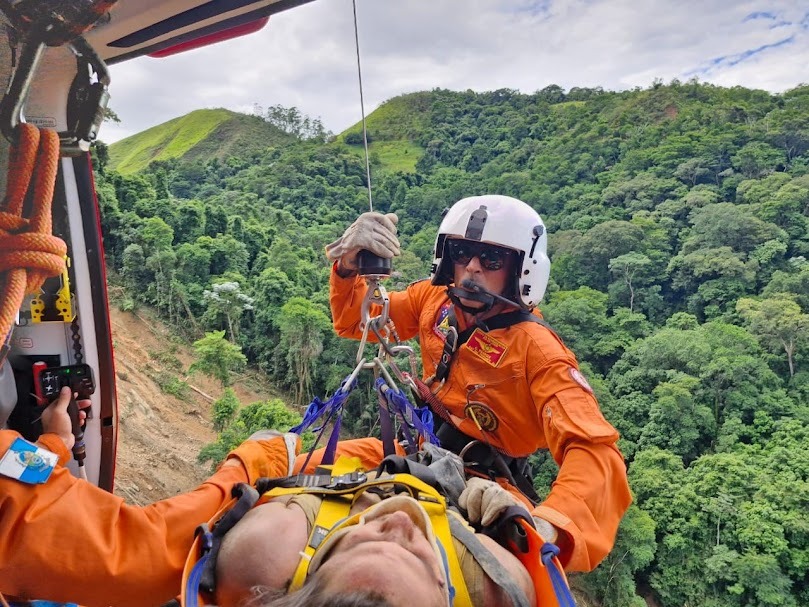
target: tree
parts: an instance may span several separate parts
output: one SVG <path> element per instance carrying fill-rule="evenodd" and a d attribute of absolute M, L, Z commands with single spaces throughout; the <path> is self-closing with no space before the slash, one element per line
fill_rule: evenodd
<path fill-rule="evenodd" d="M 199 359 L 191 365 L 189 372 L 200 371 L 214 377 L 219 380 L 223 387 L 231 386 L 230 373 L 241 369 L 247 361 L 239 346 L 228 342 L 224 336 L 226 331 L 215 331 L 206 333 L 205 337 L 194 342 L 193 346 Z"/>
<path fill-rule="evenodd" d="M 740 254 L 736 253 L 729 247 L 724 246 L 716 249 L 700 248 L 688 254 L 681 252 L 670 260 L 668 270 L 671 276 L 671 283 L 675 291 L 682 291 L 687 298 L 689 310 L 699 316 L 704 316 L 709 318 L 717 316 L 735 302 L 738 297 L 750 292 L 754 285 L 754 267 L 742 260 Z"/>
<path fill-rule="evenodd" d="M 295 401 L 301 403 L 309 398 L 312 381 L 312 367 L 323 348 L 323 334 L 331 328 L 331 323 L 328 317 L 321 309 L 305 298 L 293 297 L 282 307 L 279 321 L 281 328 L 281 345 L 285 350 L 288 369 L 292 374 Z"/>
<path fill-rule="evenodd" d="M 792 267 L 787 271 L 778 270 L 774 272 L 770 281 L 762 291 L 762 295 L 768 297 L 778 293 L 790 293 L 795 296 L 795 300 L 801 307 L 804 312 L 809 312 L 809 263 L 804 260 L 795 259 L 791 265 Z"/>
<path fill-rule="evenodd" d="M 152 252 L 165 250 L 171 248 L 174 238 L 174 230 L 164 220 L 158 217 L 150 217 L 144 221 L 140 231 L 140 239 L 147 254 L 151 254 Z"/>
<path fill-rule="evenodd" d="M 226 320 L 230 342 L 235 342 L 239 320 L 244 312 L 253 309 L 254 299 L 242 293 L 238 282 L 224 282 L 213 285 L 212 289 L 203 291 L 203 298 L 207 305 L 209 312 L 214 315 L 223 315 Z"/>
<path fill-rule="evenodd" d="M 130 244 L 123 250 L 122 269 L 122 273 L 130 288 L 135 293 L 144 293 L 148 287 L 150 279 L 149 275 L 145 267 L 145 257 L 143 247 L 138 244 Z"/>
<path fill-rule="evenodd" d="M 302 421 L 301 415 L 288 409 L 286 405 L 278 399 L 256 402 L 241 408 L 235 418 L 220 431 L 215 442 L 205 445 L 201 450 L 197 458 L 200 463 L 212 461 L 211 470 L 215 470 L 226 457 L 228 453 L 250 437 L 253 433 L 265 430 L 277 430 L 284 433 Z M 302 436 L 303 448 L 309 448 L 313 441 L 313 435 L 306 433 Z"/>
<path fill-rule="evenodd" d="M 652 446 L 660 447 L 678 455 L 686 462 L 692 461 L 708 447 L 716 433 L 716 423 L 713 412 L 698 396 L 699 378 L 681 373 L 671 373 L 670 380 L 658 384 L 653 391 L 655 401 L 650 405 L 648 422 L 642 430 L 638 447 L 642 449 Z"/>
<path fill-rule="evenodd" d="M 230 423 L 239 407 L 239 401 L 233 389 L 231 388 L 226 388 L 222 396 L 213 403 L 212 410 L 212 418 L 214 430 L 220 432 Z"/>
<path fill-rule="evenodd" d="M 783 165 L 786 159 L 784 152 L 773 147 L 763 142 L 755 141 L 747 144 L 739 150 L 737 154 L 732 157 L 733 164 L 737 168 L 748 178 L 757 178 L 774 172 L 778 166 Z"/>
<path fill-rule="evenodd" d="M 686 254 L 699 249 L 729 247 L 736 253 L 749 253 L 761 244 L 769 240 L 784 239 L 785 235 L 776 225 L 761 220 L 752 213 L 751 209 L 730 203 L 718 203 L 693 211 L 691 218 L 693 228 L 689 237 L 684 243 L 682 250 Z"/>
<path fill-rule="evenodd" d="M 641 275 L 644 270 L 650 266 L 651 260 L 645 255 L 635 252 L 631 252 L 609 260 L 609 269 L 612 273 L 621 277 L 629 290 L 630 294 L 629 301 L 629 307 L 630 311 L 634 311 L 634 306 L 635 292 L 633 288 L 633 280 L 636 275 Z"/>
<path fill-rule="evenodd" d="M 710 171 L 709 167 L 710 163 L 707 159 L 701 158 L 691 158 L 680 164 L 674 173 L 675 177 L 683 181 L 693 187 L 702 179 L 709 175 Z"/>
<path fill-rule="evenodd" d="M 601 290 L 606 290 L 608 283 L 609 269 L 609 260 L 637 250 L 644 238 L 644 232 L 640 227 L 624 221 L 606 221 L 591 228 L 574 243 L 572 254 L 576 267 L 575 271 L 580 276 L 578 285 L 586 285 Z"/>
<path fill-rule="evenodd" d="M 588 594 L 597 604 L 627 607 L 644 607 L 647 603 L 637 594 L 635 574 L 649 565 L 653 560 L 656 548 L 655 533 L 655 523 L 651 516 L 633 504 L 629 509 L 621 521 L 615 544 L 610 553 L 597 569 L 585 576 L 583 584 Z"/>
<path fill-rule="evenodd" d="M 754 334 L 758 336 L 762 344 L 769 350 L 776 353 L 783 351 L 787 358 L 790 377 L 795 377 L 795 354 L 800 344 L 809 341 L 809 314 L 802 313 L 800 306 L 796 303 L 793 296 L 781 292 L 765 299 L 758 300 L 747 298 L 742 298 L 737 302 L 736 309 Z"/>
<path fill-rule="evenodd" d="M 285 107 L 281 105 L 274 105 L 267 108 L 262 117 L 268 122 L 284 132 L 300 139 L 324 143 L 331 134 L 324 127 L 320 118 L 312 119 L 304 115 L 295 107 Z M 254 110 L 261 116 L 260 106 L 255 105 Z"/>

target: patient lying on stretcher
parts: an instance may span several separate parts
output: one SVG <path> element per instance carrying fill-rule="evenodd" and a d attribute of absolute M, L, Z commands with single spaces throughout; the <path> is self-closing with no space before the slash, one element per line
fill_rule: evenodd
<path fill-rule="evenodd" d="M 475 532 L 457 512 L 437 503 L 442 499 L 415 480 L 410 488 L 403 486 L 412 475 L 397 476 L 400 481 L 357 488 L 344 499 L 304 492 L 262 497 L 224 536 L 216 557 L 215 590 L 207 596 L 219 607 L 256 606 L 376 605 L 402 607 L 413 605 L 434 607 L 533 605 L 537 604 L 531 577 L 516 557 L 489 537 Z M 497 484 L 479 479 L 462 493 L 465 504 L 474 499 L 479 517 L 492 501 L 492 494 L 501 495 Z M 332 525 L 322 513 L 341 500 L 348 519 Z M 192 605 L 199 588 L 185 586 L 184 605 Z M 197 558 L 190 558 L 185 570 L 197 562 Z"/>

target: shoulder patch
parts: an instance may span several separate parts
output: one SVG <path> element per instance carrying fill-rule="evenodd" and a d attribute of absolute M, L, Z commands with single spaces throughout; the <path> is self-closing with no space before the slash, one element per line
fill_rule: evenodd
<path fill-rule="evenodd" d="M 569 367 L 568 370 L 570 377 L 578 384 L 589 393 L 593 394 L 593 390 L 586 379 L 581 372 L 577 369 L 573 367 Z"/>
<path fill-rule="evenodd" d="M 21 438 L 16 438 L 0 461 L 0 474 L 7 477 L 29 484 L 40 484 L 47 481 L 58 461 L 57 455 L 32 443 Z"/>
<path fill-rule="evenodd" d="M 433 328 L 435 334 L 444 341 L 446 341 L 446 337 L 450 330 L 449 313 L 452 306 L 451 302 L 447 301 L 439 308 Z"/>

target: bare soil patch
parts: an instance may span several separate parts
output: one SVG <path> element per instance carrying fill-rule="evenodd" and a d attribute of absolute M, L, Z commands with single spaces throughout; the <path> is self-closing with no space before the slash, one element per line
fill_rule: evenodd
<path fill-rule="evenodd" d="M 143 505 L 190 490 L 205 480 L 209 474 L 209 463 L 199 464 L 196 459 L 201 447 L 217 438 L 210 420 L 211 400 L 221 397 L 222 389 L 217 380 L 198 373 L 188 377 L 187 370 L 194 360 L 193 349 L 177 338 L 147 310 L 139 310 L 135 313 L 121 311 L 114 307 L 111 311 L 119 414 L 115 487 L 115 493 L 123 497 L 130 503 Z M 277 396 L 257 375 L 247 374 L 235 380 L 234 389 L 243 405 Z M 183 387 L 184 380 L 199 391 Z"/>

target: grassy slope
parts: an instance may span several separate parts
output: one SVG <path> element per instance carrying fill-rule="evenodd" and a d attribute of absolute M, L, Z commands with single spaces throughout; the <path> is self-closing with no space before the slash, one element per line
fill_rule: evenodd
<path fill-rule="evenodd" d="M 206 159 L 213 157 L 226 158 L 235 150 L 245 152 L 288 141 L 290 137 L 258 117 L 241 114 L 224 109 L 197 110 L 117 142 L 110 146 L 110 166 L 122 173 L 130 174 L 144 169 L 151 161 L 184 157 L 189 160 Z"/>
<path fill-rule="evenodd" d="M 430 94 L 422 92 L 399 96 L 386 102 L 366 117 L 366 126 L 372 140 L 368 147 L 371 154 L 377 156 L 384 170 L 393 171 L 414 172 L 416 162 L 424 150 L 412 141 L 418 135 L 424 132 L 426 124 L 426 117 L 429 110 Z M 362 133 L 361 120 L 336 137 L 336 141 L 344 143 L 347 133 Z M 350 149 L 359 155 L 365 154 L 362 145 L 349 145 Z"/>
<path fill-rule="evenodd" d="M 124 174 L 131 174 L 142 170 L 153 161 L 180 158 L 187 160 L 218 158 L 225 159 L 236 152 L 241 154 L 266 147 L 289 142 L 292 138 L 259 118 L 220 108 L 197 110 L 159 125 L 110 145 L 110 167 Z M 373 158 L 378 161 L 383 171 L 414 172 L 416 162 L 424 150 L 412 140 L 425 130 L 430 101 L 430 93 L 414 93 L 390 99 L 366 117 L 367 127 L 373 141 L 368 146 Z M 336 142 L 344 144 L 346 135 L 353 132 L 361 133 L 362 125 L 358 122 L 336 137 Z M 348 145 L 349 150 L 361 157 L 364 153 L 362 145 Z"/>

